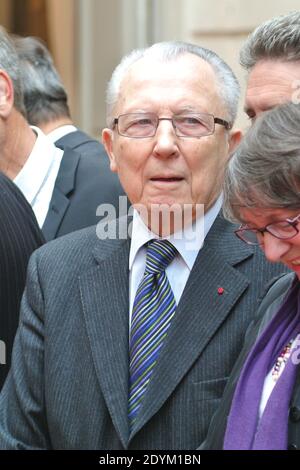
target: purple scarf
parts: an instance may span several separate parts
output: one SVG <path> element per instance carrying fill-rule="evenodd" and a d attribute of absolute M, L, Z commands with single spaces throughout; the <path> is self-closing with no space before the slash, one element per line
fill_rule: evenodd
<path fill-rule="evenodd" d="M 276 314 L 256 341 L 249 353 L 243 367 L 236 387 L 227 422 L 223 448 L 227 450 L 248 450 L 252 449 L 267 450 L 283 450 L 287 448 L 288 419 L 289 406 L 296 374 L 297 367 L 292 360 L 292 353 L 270 396 L 263 414 L 258 422 L 259 407 L 265 378 L 283 349 L 291 339 L 295 339 L 300 330 L 300 281 L 296 279 L 287 294 L 283 303 Z"/>

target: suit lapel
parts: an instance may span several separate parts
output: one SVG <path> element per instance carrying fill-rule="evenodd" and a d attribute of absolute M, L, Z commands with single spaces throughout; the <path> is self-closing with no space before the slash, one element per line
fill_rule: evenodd
<path fill-rule="evenodd" d="M 98 265 L 80 277 L 80 287 L 83 310 L 96 371 L 103 395 L 112 420 L 124 447 L 127 447 L 128 437 L 128 421 L 127 417 L 128 401 L 128 334 L 129 284 L 128 262 L 129 256 L 129 241 L 114 241 L 113 246 L 119 245 L 118 249 L 104 259 L 98 261 Z M 103 256 L 99 250 L 98 257 Z"/>
<path fill-rule="evenodd" d="M 56 181 L 49 206 L 49 209 L 44 223 L 42 229 L 44 235 L 47 241 L 54 239 L 56 235 L 65 213 L 69 205 L 69 200 L 68 195 L 74 190 L 77 167 L 80 159 L 80 154 L 75 152 L 68 147 L 64 152 Z"/>
<path fill-rule="evenodd" d="M 131 438 L 137 433 L 154 414 L 158 411 L 211 340 L 240 297 L 249 285 L 249 280 L 232 265 L 252 255 L 252 249 L 236 241 L 231 228 L 230 234 L 226 235 L 226 227 L 233 227 L 219 217 L 209 233 L 203 247 L 198 256 L 180 301 L 174 318 L 171 325 L 160 356 L 156 365 Z M 220 286 L 224 289 L 223 295 L 218 295 L 218 290 Z"/>

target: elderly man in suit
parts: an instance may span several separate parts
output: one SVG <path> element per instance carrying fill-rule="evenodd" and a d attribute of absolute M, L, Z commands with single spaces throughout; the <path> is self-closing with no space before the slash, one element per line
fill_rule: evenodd
<path fill-rule="evenodd" d="M 38 222 L 47 240 L 49 240 L 87 226 L 96 224 L 100 220 L 97 211 L 99 205 L 105 203 L 112 204 L 117 213 L 119 205 L 119 195 L 124 194 L 117 180 L 113 180 L 104 156 L 99 154 L 83 155 L 69 148 L 64 151 L 54 145 L 37 126 L 29 126 L 26 118 L 27 114 L 24 106 L 21 67 L 14 45 L 5 31 L 1 28 L 0 35 L 0 119 L 1 123 L 0 148 L 0 168 L 21 190 L 32 207 Z M 33 76 L 26 79 L 35 83 Z"/>
<path fill-rule="evenodd" d="M 260 251 L 239 241 L 233 234 L 234 226 L 223 219 L 220 210 L 222 201 L 221 186 L 225 166 L 230 153 L 240 138 L 240 132 L 232 129 L 240 88 L 231 69 L 212 51 L 186 43 L 171 42 L 157 44 L 144 50 L 133 51 L 115 70 L 108 87 L 107 100 L 107 127 L 103 132 L 103 140 L 110 159 L 111 169 L 118 174 L 134 208 L 132 221 L 124 217 L 106 227 L 91 228 L 52 242 L 37 252 L 31 260 L 27 287 L 22 306 L 22 317 L 13 352 L 13 366 L 0 399 L 0 447 L 26 449 L 60 448 L 69 449 L 195 449 L 205 436 L 210 419 L 217 406 L 229 374 L 242 345 L 243 335 L 256 310 L 257 299 L 264 292 L 264 284 L 281 271 L 280 267 L 267 263 Z M 169 209 L 168 224 L 164 218 Z M 198 208 L 204 207 L 204 216 Z"/>

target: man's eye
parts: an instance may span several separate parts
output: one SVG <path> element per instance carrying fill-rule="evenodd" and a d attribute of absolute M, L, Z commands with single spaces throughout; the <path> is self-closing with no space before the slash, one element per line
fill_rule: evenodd
<path fill-rule="evenodd" d="M 182 125 L 191 126 L 201 126 L 205 124 L 199 120 L 199 118 L 187 116 L 183 117 L 182 117 L 177 120 L 178 124 Z"/>
<path fill-rule="evenodd" d="M 135 120 L 137 121 L 132 121 L 130 124 L 130 126 L 144 126 L 151 125 L 153 124 L 151 120 L 146 118 L 142 118 L 144 119 Z"/>
<path fill-rule="evenodd" d="M 256 115 L 254 111 L 252 110 L 248 110 L 247 109 L 246 114 L 249 120 L 252 120 L 250 121 L 254 122 L 256 118 Z"/>
<path fill-rule="evenodd" d="M 153 122 L 149 119 L 143 118 L 145 119 L 142 119 L 138 121 L 138 125 L 142 125 L 140 126 L 147 125 L 151 125 L 152 123 Z"/>
<path fill-rule="evenodd" d="M 200 124 L 200 121 L 198 119 L 190 117 L 186 118 L 185 118 L 184 122 L 186 122 L 188 124 Z"/>

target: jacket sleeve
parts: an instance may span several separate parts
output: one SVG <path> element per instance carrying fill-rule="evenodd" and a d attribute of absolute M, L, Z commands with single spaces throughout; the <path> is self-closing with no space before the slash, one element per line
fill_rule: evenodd
<path fill-rule="evenodd" d="M 12 366 L 0 396 L 0 449 L 45 449 L 52 448 L 48 434 L 45 407 L 44 364 L 44 320 L 43 315 L 44 309 L 42 292 L 39 282 L 37 264 L 38 252 L 35 252 L 29 261 L 27 284 L 23 297 L 21 305 L 20 321 L 15 340 L 12 358 Z"/>

